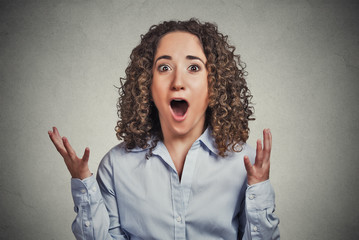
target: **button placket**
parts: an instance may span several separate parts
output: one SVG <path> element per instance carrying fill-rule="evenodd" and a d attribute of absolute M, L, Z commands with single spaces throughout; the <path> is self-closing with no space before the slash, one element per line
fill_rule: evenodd
<path fill-rule="evenodd" d="M 181 187 L 178 175 L 176 171 L 172 171 L 171 174 L 171 185 L 172 191 L 173 211 L 173 215 L 175 231 L 175 239 L 185 239 L 185 228 L 184 211 L 183 196 Z"/>
<path fill-rule="evenodd" d="M 177 223 L 178 222 L 181 222 L 182 220 L 181 216 L 178 215 L 176 218 Z"/>

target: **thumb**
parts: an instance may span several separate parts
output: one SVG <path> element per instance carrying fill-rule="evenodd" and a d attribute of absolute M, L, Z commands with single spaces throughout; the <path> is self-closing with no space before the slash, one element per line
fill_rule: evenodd
<path fill-rule="evenodd" d="M 88 162 L 89 159 L 90 149 L 87 147 L 86 146 L 83 157 L 82 156 L 82 160 L 85 162 Z"/>
<path fill-rule="evenodd" d="M 252 165 L 250 161 L 248 156 L 246 154 L 244 157 L 244 163 L 247 173 L 251 172 L 252 168 Z"/>

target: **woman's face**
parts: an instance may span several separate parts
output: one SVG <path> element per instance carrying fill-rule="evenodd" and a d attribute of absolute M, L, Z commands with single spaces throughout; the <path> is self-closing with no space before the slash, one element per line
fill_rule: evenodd
<path fill-rule="evenodd" d="M 206 108 L 208 107 L 208 82 L 207 77 L 208 73 L 205 65 L 207 61 L 200 42 L 198 38 L 194 35 L 186 32 L 172 32 L 163 36 L 159 42 L 154 59 L 153 70 L 153 77 L 151 89 L 153 100 L 159 112 L 159 117 L 162 130 L 164 136 L 183 137 L 192 135 L 199 137 L 204 129 Z"/>

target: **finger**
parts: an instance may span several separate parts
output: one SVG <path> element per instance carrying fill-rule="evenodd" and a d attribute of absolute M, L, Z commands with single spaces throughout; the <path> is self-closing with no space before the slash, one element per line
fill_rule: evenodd
<path fill-rule="evenodd" d="M 84 154 L 82 158 L 82 159 L 84 162 L 88 162 L 89 159 L 90 149 L 87 147 L 86 146 Z"/>
<path fill-rule="evenodd" d="M 255 163 L 256 166 L 260 166 L 261 167 L 263 163 L 263 153 L 261 139 L 258 139 L 257 142 L 256 152 Z"/>
<path fill-rule="evenodd" d="M 265 161 L 269 161 L 271 150 L 271 134 L 269 129 L 265 129 L 263 132 L 264 145 L 263 154 L 263 160 Z"/>
<path fill-rule="evenodd" d="M 61 138 L 61 134 L 60 136 L 58 129 L 55 127 L 53 127 L 53 131 L 55 135 Z"/>
<path fill-rule="evenodd" d="M 71 146 L 67 138 L 65 137 L 62 138 L 64 146 L 65 147 L 68 154 L 72 160 L 75 160 L 77 157 L 75 152 Z"/>
<path fill-rule="evenodd" d="M 252 165 L 250 161 L 248 156 L 246 156 L 248 155 L 244 156 L 244 163 L 247 173 L 250 173 L 252 170 Z"/>
<path fill-rule="evenodd" d="M 61 155 L 61 156 L 65 158 L 66 157 L 68 156 L 65 147 L 64 147 L 61 139 L 57 139 L 59 138 L 53 133 L 54 132 L 48 131 L 49 136 L 54 145 L 57 150 Z"/>
<path fill-rule="evenodd" d="M 264 149 L 262 150 L 266 151 L 270 151 L 271 147 L 271 134 L 269 129 L 264 129 L 263 132 Z"/>
<path fill-rule="evenodd" d="M 53 127 L 53 133 L 52 131 L 53 138 L 58 146 L 61 146 L 65 151 L 65 147 L 63 146 L 63 142 L 58 130 L 57 129 L 56 127 Z"/>

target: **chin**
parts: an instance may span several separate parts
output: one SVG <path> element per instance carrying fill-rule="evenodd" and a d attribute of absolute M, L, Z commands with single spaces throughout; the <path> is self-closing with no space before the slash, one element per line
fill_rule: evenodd
<path fill-rule="evenodd" d="M 198 122 L 197 124 L 193 123 L 192 124 L 186 123 L 186 121 L 183 122 L 177 123 L 176 123 L 171 126 L 171 127 L 173 134 L 177 135 L 178 136 L 184 136 L 194 134 L 198 129 L 200 126 L 200 134 L 204 133 L 203 132 L 204 125 L 204 121 L 202 125 Z M 199 124 L 201 125 L 196 125 Z"/>

